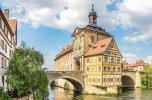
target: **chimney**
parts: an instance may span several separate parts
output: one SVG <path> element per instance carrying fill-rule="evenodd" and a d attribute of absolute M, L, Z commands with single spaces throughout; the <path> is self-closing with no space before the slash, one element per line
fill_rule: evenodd
<path fill-rule="evenodd" d="M 9 20 L 9 9 L 4 9 L 4 15 L 7 21 Z"/>

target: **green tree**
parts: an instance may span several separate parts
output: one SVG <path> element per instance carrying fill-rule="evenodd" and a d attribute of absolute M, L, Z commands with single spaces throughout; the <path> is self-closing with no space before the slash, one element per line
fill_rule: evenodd
<path fill-rule="evenodd" d="M 141 78 L 142 82 L 140 83 L 142 83 L 142 87 L 145 88 L 152 88 L 152 65 L 148 65 L 144 66 L 144 71 L 145 71 Z"/>
<path fill-rule="evenodd" d="M 0 87 L 0 100 L 11 100 L 8 94 L 5 92 L 4 91 L 2 87 Z"/>
<path fill-rule="evenodd" d="M 64 85 L 64 89 L 67 89 L 67 91 L 70 87 L 68 82 L 65 82 Z"/>
<path fill-rule="evenodd" d="M 14 95 L 18 97 L 25 96 L 29 94 L 33 94 L 35 100 L 41 100 L 48 95 L 48 81 L 46 72 L 41 67 L 44 62 L 44 59 L 42 54 L 38 51 L 34 50 L 34 48 L 31 48 L 27 46 L 23 41 L 20 47 L 16 49 L 10 62 L 8 71 L 7 72 L 7 77 L 8 75 L 7 81 L 13 89 L 13 91 Z"/>

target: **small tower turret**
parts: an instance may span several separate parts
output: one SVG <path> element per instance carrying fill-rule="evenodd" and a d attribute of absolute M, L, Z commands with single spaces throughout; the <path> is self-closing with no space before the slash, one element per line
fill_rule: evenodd
<path fill-rule="evenodd" d="M 94 9 L 94 3 L 92 3 L 92 7 L 91 11 L 90 11 L 88 16 L 89 18 L 89 24 L 91 25 L 95 24 L 96 26 L 97 22 L 97 14 L 95 10 Z"/>

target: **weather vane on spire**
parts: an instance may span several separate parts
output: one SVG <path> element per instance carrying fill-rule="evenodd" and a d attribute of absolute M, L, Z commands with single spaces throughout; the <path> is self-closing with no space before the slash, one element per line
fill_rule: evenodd
<path fill-rule="evenodd" d="M 92 10 L 94 10 L 94 1 L 92 0 Z"/>

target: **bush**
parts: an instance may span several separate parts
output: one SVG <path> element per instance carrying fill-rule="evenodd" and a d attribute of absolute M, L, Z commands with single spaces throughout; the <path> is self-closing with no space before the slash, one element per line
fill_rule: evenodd
<path fill-rule="evenodd" d="M 141 75 L 143 76 L 141 78 L 142 88 L 152 88 L 152 66 L 151 65 L 148 65 L 144 66 L 144 69 L 145 73 Z"/>
<path fill-rule="evenodd" d="M 86 91 L 81 92 L 84 94 L 90 94 Z"/>
<path fill-rule="evenodd" d="M 92 92 L 91 95 L 96 95 L 96 92 Z"/>
<path fill-rule="evenodd" d="M 26 96 L 30 94 L 34 94 L 33 95 L 36 100 L 41 100 L 48 95 L 48 82 L 47 75 L 44 69 L 41 68 L 42 64 L 44 63 L 44 59 L 42 54 L 38 51 L 34 50 L 33 48 L 29 48 L 25 43 L 22 43 L 21 47 L 16 49 L 10 62 L 9 67 L 6 73 L 7 75 L 7 83 L 13 88 L 13 92 L 16 97 Z"/>
<path fill-rule="evenodd" d="M 65 89 L 69 90 L 70 88 L 69 84 L 70 83 L 66 82 L 64 84 L 64 89 Z"/>
<path fill-rule="evenodd" d="M 7 93 L 5 92 L 4 91 L 2 87 L 0 87 L 0 100 L 11 100 L 11 99 Z"/>

